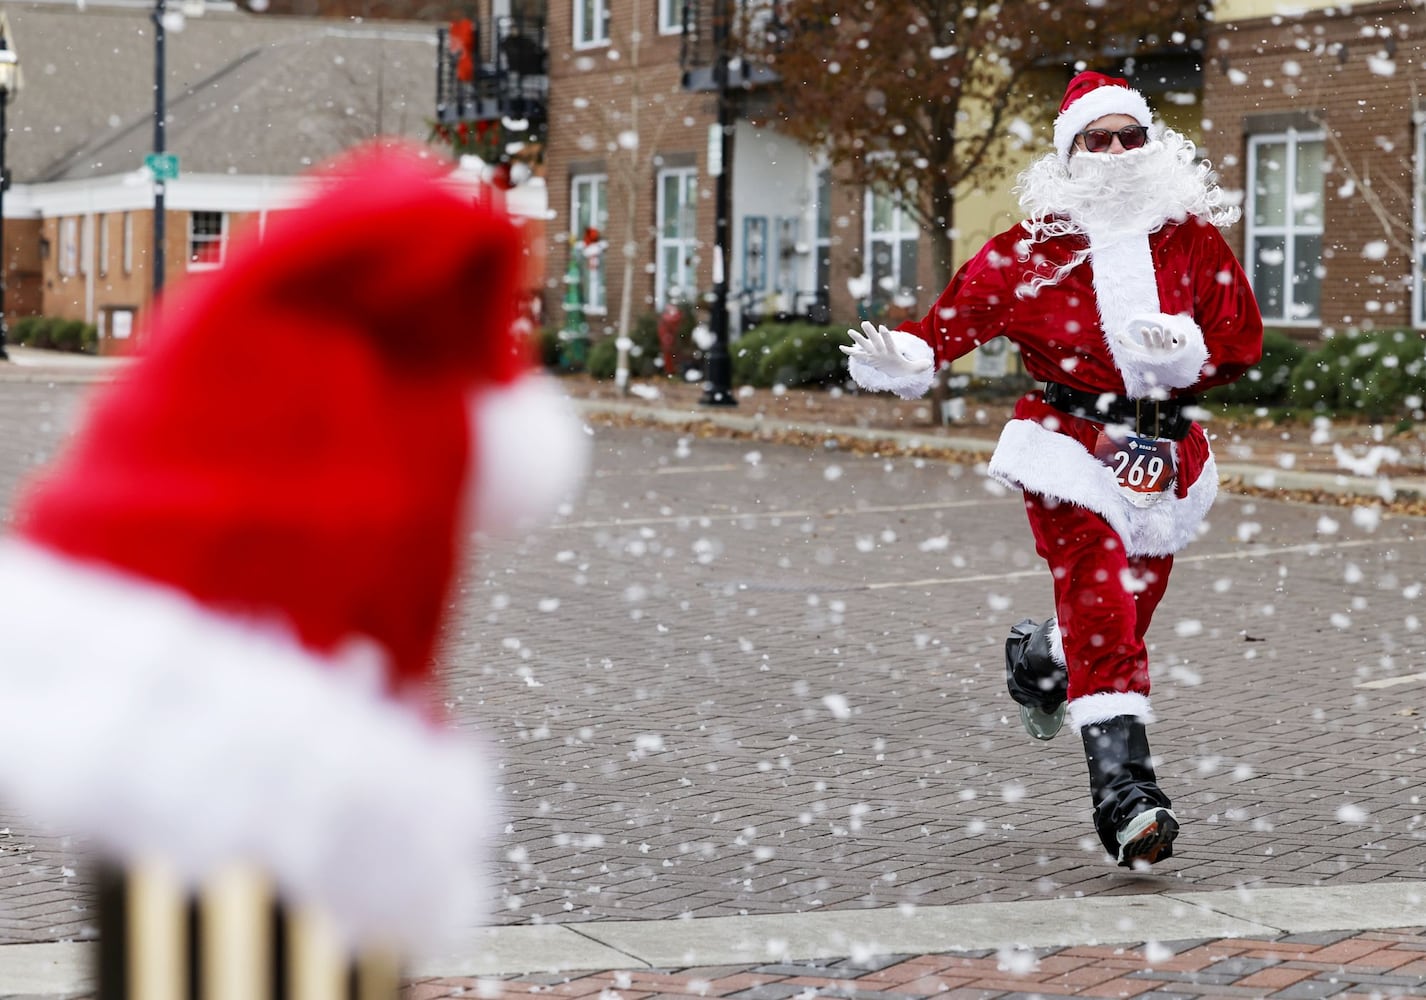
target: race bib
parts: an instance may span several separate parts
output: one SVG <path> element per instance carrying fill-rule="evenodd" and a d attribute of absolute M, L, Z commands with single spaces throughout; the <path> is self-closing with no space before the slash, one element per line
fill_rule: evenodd
<path fill-rule="evenodd" d="M 1175 458 L 1174 443 L 1166 439 L 1129 435 L 1115 438 L 1101 429 L 1098 435 L 1093 452 L 1096 459 L 1112 471 L 1121 489 L 1132 502 L 1139 506 L 1148 506 L 1158 501 L 1173 483 L 1175 474 Z"/>

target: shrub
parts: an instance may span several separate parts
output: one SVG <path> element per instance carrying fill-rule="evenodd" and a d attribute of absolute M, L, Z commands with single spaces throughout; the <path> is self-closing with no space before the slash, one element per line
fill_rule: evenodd
<path fill-rule="evenodd" d="M 19 318 L 8 328 L 8 337 L 11 342 L 19 345 L 36 346 L 35 342 L 40 326 L 45 321 L 43 317 L 31 315 Z"/>
<path fill-rule="evenodd" d="M 1345 416 L 1356 415 L 1374 419 L 1403 414 L 1410 410 L 1409 398 L 1419 397 L 1426 378 L 1426 340 L 1421 333 L 1409 330 L 1389 330 L 1373 332 L 1352 331 L 1329 338 L 1319 349 L 1308 354 L 1292 369 L 1288 400 L 1294 405 L 1320 412 Z"/>
<path fill-rule="evenodd" d="M 743 333 L 730 346 L 733 383 L 740 385 L 761 385 L 759 372 L 764 360 L 778 341 L 787 333 L 786 324 L 766 323 Z"/>
<path fill-rule="evenodd" d="M 558 327 L 547 326 L 538 329 L 532 335 L 532 344 L 534 356 L 538 364 L 545 369 L 550 370 L 558 369 L 560 362 L 560 350 L 561 344 Z"/>
<path fill-rule="evenodd" d="M 650 313 L 638 317 L 631 332 L 628 362 L 630 377 L 649 377 L 659 373 L 660 347 L 657 334 L 657 314 Z M 592 377 L 599 379 L 613 379 L 616 374 L 618 353 L 617 334 L 606 336 L 597 341 L 590 350 L 586 369 Z"/>
<path fill-rule="evenodd" d="M 1235 382 L 1213 388 L 1203 394 L 1204 404 L 1216 404 L 1264 406 L 1281 406 L 1286 402 L 1294 369 L 1308 354 L 1308 348 L 1283 331 L 1270 329 L 1264 331 L 1262 359 Z"/>
<path fill-rule="evenodd" d="M 759 364 L 757 385 L 765 387 L 781 385 L 790 387 L 839 384 L 846 380 L 846 355 L 838 348 L 847 341 L 844 329 L 793 323 L 785 325 L 783 335 L 772 344 Z"/>

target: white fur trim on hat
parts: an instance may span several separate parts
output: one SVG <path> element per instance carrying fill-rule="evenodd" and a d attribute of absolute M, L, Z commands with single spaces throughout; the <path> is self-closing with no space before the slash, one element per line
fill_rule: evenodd
<path fill-rule="evenodd" d="M 1152 113 L 1146 99 L 1137 91 L 1123 86 L 1105 85 L 1092 90 L 1074 102 L 1056 118 L 1054 125 L 1054 144 L 1062 163 L 1067 163 L 1076 136 L 1095 120 L 1110 114 L 1123 114 L 1131 117 L 1147 129 L 1152 123 Z"/>
<path fill-rule="evenodd" d="M 1084 726 L 1105 722 L 1118 717 L 1131 716 L 1146 724 L 1154 722 L 1155 718 L 1147 695 L 1130 692 L 1110 692 L 1093 694 L 1073 699 L 1068 704 L 1067 721 L 1074 732 L 1079 733 Z"/>
<path fill-rule="evenodd" d="M 158 858 L 192 888 L 234 864 L 256 864 L 271 874 L 284 900 L 323 913 L 347 946 L 390 945 L 425 952 L 477 921 L 488 907 L 482 864 L 500 824 L 489 766 L 471 739 L 433 723 L 414 707 L 392 700 L 382 686 L 381 653 L 372 645 L 327 658 L 300 645 L 279 623 L 242 620 L 217 613 L 170 588 L 11 539 L 0 544 L 0 792 L 8 804 L 58 831 L 93 838 L 104 857 L 126 865 Z"/>
<path fill-rule="evenodd" d="M 891 376 L 854 356 L 849 356 L 848 371 L 853 380 L 861 387 L 870 391 L 889 391 L 906 400 L 913 400 L 924 396 L 934 382 L 936 375 L 934 363 L 923 372 L 907 376 Z M 916 335 L 902 331 L 890 331 L 894 347 L 904 356 L 913 361 L 934 361 L 934 351 L 928 343 Z"/>
<path fill-rule="evenodd" d="M 472 511 L 476 530 L 498 534 L 529 526 L 548 515 L 573 492 L 586 473 L 591 449 L 589 430 L 577 416 L 571 403 L 547 376 L 529 374 L 507 387 L 484 390 L 471 398 L 471 421 L 476 472 L 473 478 Z"/>

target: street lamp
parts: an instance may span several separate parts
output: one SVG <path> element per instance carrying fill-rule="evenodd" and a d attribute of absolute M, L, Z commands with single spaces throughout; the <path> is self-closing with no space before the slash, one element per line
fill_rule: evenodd
<path fill-rule="evenodd" d="M 732 0 L 715 0 L 713 23 L 715 54 L 713 73 L 717 96 L 717 123 L 711 135 L 710 167 L 716 169 L 715 214 L 714 295 L 710 318 L 713 342 L 706 359 L 707 379 L 700 405 L 735 406 L 737 401 L 731 390 L 732 367 L 729 349 L 728 272 L 731 263 L 730 226 L 734 117 L 730 80 L 731 14 Z"/>
<path fill-rule="evenodd" d="M 152 18 L 155 28 L 154 137 L 153 148 L 155 165 L 161 160 L 165 152 L 165 22 L 167 15 L 164 0 L 156 0 Z M 165 176 L 156 174 L 154 192 L 153 245 L 153 292 L 155 301 L 163 288 L 165 265 Z"/>
<path fill-rule="evenodd" d="M 10 360 L 6 347 L 8 340 L 8 325 L 6 317 L 5 291 L 9 272 L 10 257 L 4 235 L 4 194 L 10 183 L 10 172 L 6 164 L 5 141 L 8 127 L 5 116 L 6 106 L 19 87 L 19 63 L 17 54 L 9 46 L 6 33 L 0 29 L 0 360 Z"/>

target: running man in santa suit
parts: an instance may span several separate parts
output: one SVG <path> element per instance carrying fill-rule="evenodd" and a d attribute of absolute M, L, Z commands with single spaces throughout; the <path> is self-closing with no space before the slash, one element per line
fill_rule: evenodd
<path fill-rule="evenodd" d="M 1152 720 L 1145 634 L 1166 587 L 1175 554 L 1196 536 L 1218 490 L 1218 474 L 1204 431 L 1191 417 L 1195 393 L 1236 379 L 1261 358 L 1262 320 L 1247 279 L 1218 230 L 1239 216 L 1206 163 L 1195 162 L 1193 142 L 1153 121 L 1146 99 L 1122 80 L 1087 71 L 1071 80 L 1054 123 L 1054 149 L 1023 172 L 1017 190 L 1027 220 L 992 239 L 962 267 L 925 317 L 892 330 L 863 322 L 846 348 L 851 376 L 863 387 L 916 399 L 930 388 L 937 369 L 999 335 L 1017 344 L 1027 371 L 1045 387 L 1020 398 L 990 460 L 989 475 L 1022 491 L 1036 547 L 1053 576 L 1055 616 L 1016 624 L 1007 642 L 1007 682 L 1026 729 L 1038 739 L 1052 739 L 1066 718 L 1084 739 L 1097 832 L 1108 853 L 1126 867 L 1170 858 L 1179 823 L 1152 767 L 1145 726 Z"/>

